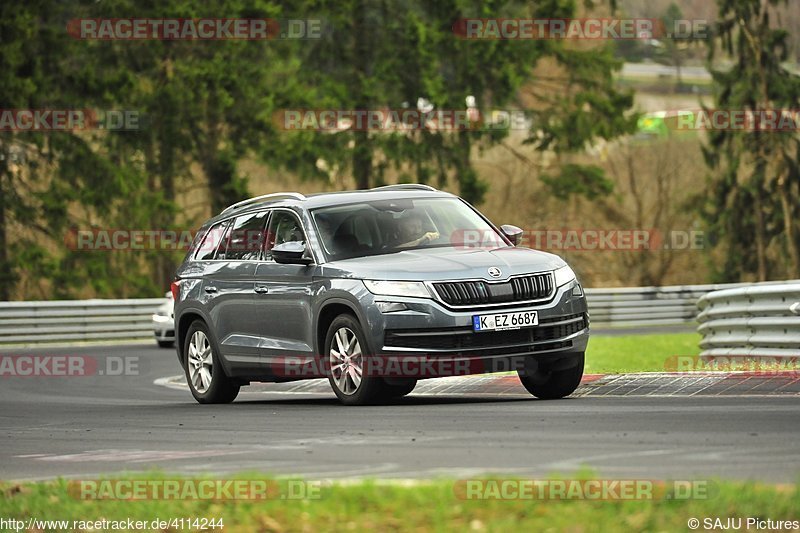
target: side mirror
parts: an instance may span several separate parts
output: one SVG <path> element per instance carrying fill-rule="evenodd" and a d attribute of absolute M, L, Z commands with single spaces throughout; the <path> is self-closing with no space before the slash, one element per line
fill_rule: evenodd
<path fill-rule="evenodd" d="M 517 226 L 511 225 L 506 224 L 501 226 L 500 228 L 503 233 L 512 243 L 515 246 L 519 245 L 522 239 L 523 234 L 523 230 Z"/>
<path fill-rule="evenodd" d="M 272 256 L 275 261 L 280 264 L 293 264 L 308 265 L 312 263 L 312 259 L 306 256 L 306 245 L 299 241 L 289 241 L 273 247 L 271 251 Z"/>

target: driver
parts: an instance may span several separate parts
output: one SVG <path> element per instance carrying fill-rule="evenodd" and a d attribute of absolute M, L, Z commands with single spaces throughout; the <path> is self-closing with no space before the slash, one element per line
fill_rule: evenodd
<path fill-rule="evenodd" d="M 439 238 L 440 234 L 436 231 L 426 232 L 423 233 L 423 221 L 418 215 L 412 214 L 400 220 L 399 235 L 399 241 L 398 248 L 409 248 L 419 246 L 425 243 L 429 243 Z"/>

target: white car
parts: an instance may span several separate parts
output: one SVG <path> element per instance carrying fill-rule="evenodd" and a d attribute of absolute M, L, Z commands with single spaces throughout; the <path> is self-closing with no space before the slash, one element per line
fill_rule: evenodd
<path fill-rule="evenodd" d="M 174 320 L 174 300 L 171 292 L 167 292 L 165 295 L 167 299 L 156 311 L 152 316 L 154 333 L 158 346 L 165 348 L 170 348 L 174 346 L 175 337 Z"/>

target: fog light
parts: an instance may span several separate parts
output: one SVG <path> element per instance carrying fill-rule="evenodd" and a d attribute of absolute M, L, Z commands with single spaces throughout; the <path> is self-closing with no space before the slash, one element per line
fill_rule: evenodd
<path fill-rule="evenodd" d="M 576 283 L 572 291 L 572 295 L 575 296 L 583 296 L 584 293 L 580 284 Z"/>
<path fill-rule="evenodd" d="M 403 303 L 397 302 L 376 302 L 377 308 L 383 313 L 389 313 L 408 310 L 407 306 Z"/>

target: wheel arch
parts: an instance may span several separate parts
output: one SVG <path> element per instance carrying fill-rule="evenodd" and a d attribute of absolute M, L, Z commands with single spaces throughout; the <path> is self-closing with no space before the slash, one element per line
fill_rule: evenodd
<path fill-rule="evenodd" d="M 349 314 L 354 316 L 364 330 L 366 327 L 366 321 L 356 305 L 344 298 L 328 298 L 321 306 L 317 316 L 314 333 L 315 352 L 320 355 L 324 350 L 325 339 L 330 325 L 336 317 L 342 314 Z"/>
<path fill-rule="evenodd" d="M 184 356 L 183 352 L 185 343 L 186 335 L 191 324 L 196 320 L 201 320 L 208 326 L 210 334 L 213 335 L 208 321 L 199 310 L 191 309 L 187 309 L 181 313 L 175 328 L 175 344 L 178 358 L 182 367 L 184 364 Z"/>

